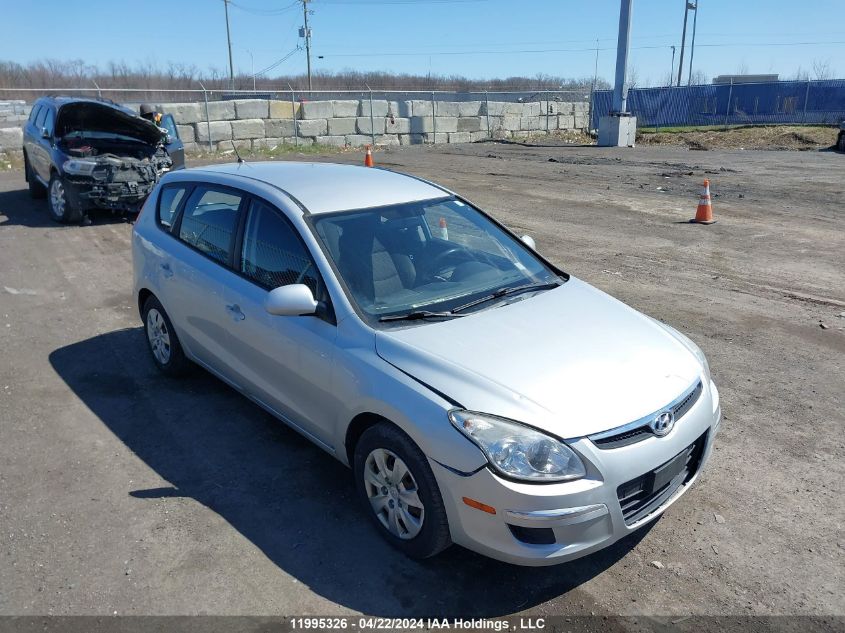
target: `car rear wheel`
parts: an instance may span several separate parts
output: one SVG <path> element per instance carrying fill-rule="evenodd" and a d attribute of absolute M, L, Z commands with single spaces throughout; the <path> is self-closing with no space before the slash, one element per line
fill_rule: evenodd
<path fill-rule="evenodd" d="M 356 445 L 354 455 L 354 472 L 358 493 L 365 510 L 385 539 L 412 558 L 426 558 L 436 555 L 451 544 L 447 516 L 436 480 L 423 453 L 405 433 L 390 423 L 382 422 L 366 430 Z"/>
<path fill-rule="evenodd" d="M 143 317 L 148 347 L 154 362 L 160 371 L 169 376 L 179 376 L 185 374 L 189 367 L 189 362 L 185 356 L 169 317 L 155 296 L 150 296 L 145 303 L 143 310 Z"/>
<path fill-rule="evenodd" d="M 28 186 L 30 197 L 35 199 L 44 198 L 46 194 L 46 189 L 36 177 L 31 167 L 27 156 L 25 154 L 24 159 L 25 178 L 28 184 Z"/>
<path fill-rule="evenodd" d="M 81 210 L 75 207 L 71 201 L 68 195 L 64 180 L 58 174 L 54 173 L 51 177 L 49 185 L 48 206 L 51 215 L 54 220 L 61 223 L 70 223 L 80 221 L 82 217 Z"/>

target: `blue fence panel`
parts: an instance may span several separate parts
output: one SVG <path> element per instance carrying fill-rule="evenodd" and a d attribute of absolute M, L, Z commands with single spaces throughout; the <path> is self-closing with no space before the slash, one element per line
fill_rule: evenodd
<path fill-rule="evenodd" d="M 826 80 L 822 81 L 788 81 L 750 84 L 729 84 L 633 89 L 628 92 L 628 110 L 638 117 L 638 126 L 646 127 L 764 124 L 836 124 L 845 117 L 845 80 Z M 612 90 L 594 92 L 591 126 L 597 128 L 600 117 L 611 112 Z"/>

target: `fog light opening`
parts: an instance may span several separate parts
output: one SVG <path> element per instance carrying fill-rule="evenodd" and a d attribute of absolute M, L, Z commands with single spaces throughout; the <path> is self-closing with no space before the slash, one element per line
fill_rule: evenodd
<path fill-rule="evenodd" d="M 522 543 L 534 545 L 546 545 L 556 543 L 556 539 L 552 528 L 531 528 L 507 524 L 513 536 Z"/>

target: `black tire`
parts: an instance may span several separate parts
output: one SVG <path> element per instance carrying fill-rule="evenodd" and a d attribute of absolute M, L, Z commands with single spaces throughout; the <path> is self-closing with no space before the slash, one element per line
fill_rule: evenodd
<path fill-rule="evenodd" d="M 448 519 L 439 488 L 426 458 L 411 438 L 391 423 L 381 422 L 364 431 L 355 447 L 353 465 L 356 488 L 361 502 L 366 512 L 384 538 L 395 547 L 411 558 L 422 559 L 434 556 L 451 545 Z M 379 517 L 370 501 L 368 488 L 374 491 L 379 490 L 375 485 L 365 480 L 365 470 L 369 456 L 376 450 L 384 450 L 401 459 L 407 467 L 413 480 L 403 479 L 416 484 L 416 492 L 424 508 L 421 529 L 413 538 L 401 538 L 390 531 Z M 406 512 L 414 511 L 405 504 Z M 398 489 L 401 482 L 393 482 Z M 385 494 L 383 499 L 389 499 L 389 495 Z"/>
<path fill-rule="evenodd" d="M 25 178 L 28 184 L 29 193 L 31 198 L 36 199 L 45 198 L 47 190 L 36 177 L 32 170 L 27 156 L 25 154 L 24 159 Z"/>
<path fill-rule="evenodd" d="M 190 363 L 185 355 L 168 315 L 161 304 L 155 296 L 150 296 L 146 301 L 142 310 L 144 324 L 145 336 L 147 347 L 153 361 L 159 370 L 166 375 L 176 377 L 185 375 L 190 367 Z M 156 326 L 161 326 L 166 337 L 166 354 L 161 346 L 157 353 L 154 341 L 158 339 L 160 345 L 164 345 L 164 340 L 156 337 Z"/>
<path fill-rule="evenodd" d="M 845 133 L 840 132 L 838 138 L 836 147 L 839 152 L 845 153 Z"/>
<path fill-rule="evenodd" d="M 77 208 L 73 203 L 67 194 L 64 179 L 54 172 L 51 176 L 48 191 L 48 208 L 51 216 L 56 222 L 63 223 L 70 223 L 79 222 L 83 217 L 81 209 Z"/>

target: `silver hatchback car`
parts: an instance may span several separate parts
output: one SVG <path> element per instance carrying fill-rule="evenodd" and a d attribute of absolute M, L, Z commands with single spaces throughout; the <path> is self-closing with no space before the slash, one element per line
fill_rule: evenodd
<path fill-rule="evenodd" d="M 220 165 L 170 173 L 162 179 L 138 218 L 133 233 L 135 292 L 154 363 L 166 374 L 181 374 L 192 363 L 202 366 L 352 468 L 364 508 L 385 538 L 412 557 L 430 557 L 454 543 L 497 559 L 525 565 L 552 565 L 602 549 L 658 517 L 692 485 L 707 460 L 721 420 L 718 394 L 702 351 L 690 339 L 556 268 L 536 252 L 531 238 L 519 238 L 459 195 L 430 182 L 386 170 L 341 165 L 276 162 Z"/>

